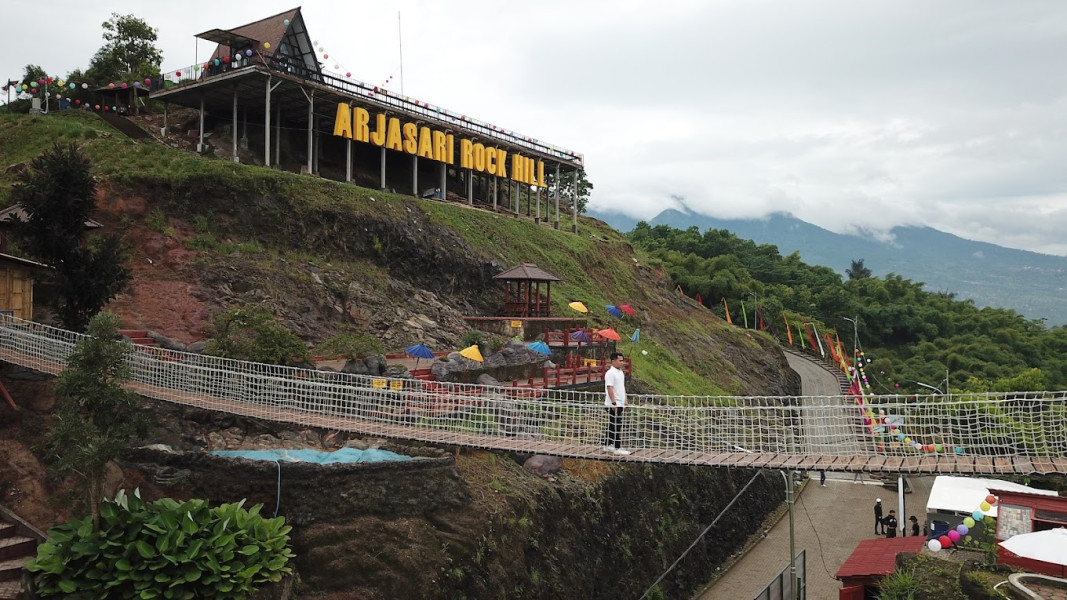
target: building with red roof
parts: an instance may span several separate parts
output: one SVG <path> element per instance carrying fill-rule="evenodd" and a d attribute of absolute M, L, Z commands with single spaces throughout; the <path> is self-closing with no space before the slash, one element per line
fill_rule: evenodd
<path fill-rule="evenodd" d="M 843 582 L 839 595 L 839 600 L 863 600 L 867 595 L 868 588 L 876 588 L 884 576 L 894 572 L 897 555 L 903 552 L 920 552 L 926 540 L 920 537 L 876 538 L 861 541 L 853 552 L 833 577 Z"/>

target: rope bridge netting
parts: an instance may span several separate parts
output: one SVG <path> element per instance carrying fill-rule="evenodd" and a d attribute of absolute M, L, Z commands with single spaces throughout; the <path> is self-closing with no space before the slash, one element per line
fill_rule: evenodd
<path fill-rule="evenodd" d="M 1018 392 L 940 396 L 865 395 L 770 397 L 632 396 L 623 420 L 623 444 L 634 452 L 633 460 L 698 463 L 707 455 L 754 454 L 788 457 L 951 457 L 1051 459 L 1058 471 L 1067 450 L 1067 392 Z M 142 395 L 178 403 L 266 419 L 388 437 L 496 449 L 526 448 L 563 456 L 590 456 L 601 450 L 606 422 L 602 392 L 498 387 L 386 378 L 247 362 L 131 344 L 128 360 L 132 371 L 130 387 Z M 0 318 L 0 359 L 40 371 L 59 373 L 82 335 L 5 315 Z"/>

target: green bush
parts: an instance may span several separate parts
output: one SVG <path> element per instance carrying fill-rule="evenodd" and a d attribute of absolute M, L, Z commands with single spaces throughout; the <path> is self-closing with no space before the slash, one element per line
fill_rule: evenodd
<path fill-rule="evenodd" d="M 334 356 L 341 355 L 349 359 L 356 359 L 383 354 L 384 347 L 379 340 L 367 334 L 342 334 L 324 341 L 315 348 L 315 354 L 326 356 Z"/>
<path fill-rule="evenodd" d="M 309 359 L 309 353 L 303 341 L 275 320 L 271 314 L 262 308 L 252 308 L 234 307 L 226 311 L 214 315 L 208 333 L 212 338 L 205 344 L 204 354 L 228 358 L 265 363 L 287 365 L 297 363 L 306 363 Z"/>
<path fill-rule="evenodd" d="M 288 546 L 291 527 L 284 524 L 284 518 L 266 519 L 259 515 L 261 504 L 245 510 L 242 502 L 210 508 L 205 500 L 195 499 L 180 503 L 168 498 L 145 504 L 136 490 L 130 497 L 121 490 L 114 500 L 106 500 L 100 503 L 101 525 L 95 531 L 90 518 L 75 519 L 48 530 L 49 540 L 38 547 L 37 557 L 29 561 L 26 568 L 35 574 L 39 596 L 75 599 L 185 599 L 204 598 L 241 600 L 263 583 L 276 582 L 292 572 L 287 562 L 294 556 Z"/>

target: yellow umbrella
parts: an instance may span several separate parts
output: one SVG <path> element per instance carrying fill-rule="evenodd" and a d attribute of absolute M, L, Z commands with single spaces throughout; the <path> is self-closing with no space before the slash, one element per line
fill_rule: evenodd
<path fill-rule="evenodd" d="M 477 345 L 472 345 L 460 351 L 460 354 L 466 358 L 480 362 L 484 360 L 481 354 Z"/>
<path fill-rule="evenodd" d="M 568 306 L 577 311 L 581 313 L 587 313 L 588 309 L 581 301 L 575 301 L 568 304 Z"/>

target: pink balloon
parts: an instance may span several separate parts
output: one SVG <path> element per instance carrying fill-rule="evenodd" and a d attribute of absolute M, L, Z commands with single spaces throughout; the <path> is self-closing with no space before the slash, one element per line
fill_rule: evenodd
<path fill-rule="evenodd" d="M 947 532 L 948 537 L 953 543 L 958 542 L 961 536 L 959 532 L 953 529 Z"/>

